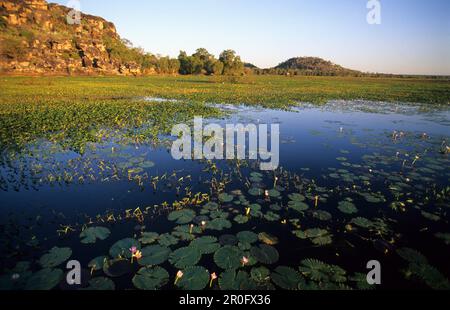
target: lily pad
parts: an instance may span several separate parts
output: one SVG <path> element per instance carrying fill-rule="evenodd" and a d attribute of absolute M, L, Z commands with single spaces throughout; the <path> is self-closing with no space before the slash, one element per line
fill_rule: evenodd
<path fill-rule="evenodd" d="M 169 282 L 169 275 L 167 271 L 161 267 L 158 266 L 154 267 L 144 267 L 140 269 L 132 279 L 133 285 L 137 288 L 143 290 L 155 290 L 160 288 L 165 285 Z"/>
<path fill-rule="evenodd" d="M 194 240 L 190 243 L 190 247 L 195 247 L 202 254 L 211 254 L 218 250 L 220 248 L 220 244 L 217 243 L 217 238 L 212 236 L 203 236 Z"/>
<path fill-rule="evenodd" d="M 69 248 L 65 247 L 65 248 L 54 247 L 46 254 L 45 254 L 41 257 L 39 261 L 40 265 L 44 268 L 50 268 L 55 267 L 60 265 L 64 262 L 69 259 L 72 254 L 72 250 Z"/>
<path fill-rule="evenodd" d="M 281 196 L 281 195 L 279 191 L 275 189 L 272 189 L 268 191 L 269 196 L 273 198 L 277 198 Z"/>
<path fill-rule="evenodd" d="M 177 286 L 185 290 L 202 290 L 208 285 L 210 276 L 208 271 L 203 267 L 197 266 L 193 266 L 183 270 L 183 275 L 179 281 L 177 282 Z"/>
<path fill-rule="evenodd" d="M 271 211 L 268 211 L 265 215 L 264 213 L 264 217 L 267 221 L 271 221 L 271 222 L 280 220 L 280 216 L 277 214 Z"/>
<path fill-rule="evenodd" d="M 176 250 L 170 254 L 169 258 L 169 262 L 174 266 L 177 268 L 182 269 L 187 267 L 196 265 L 200 260 L 202 255 L 197 247 L 189 246 L 187 247 L 183 247 Z"/>
<path fill-rule="evenodd" d="M 401 248 L 397 250 L 397 254 L 402 258 L 407 261 L 411 263 L 420 264 L 428 264 L 428 261 L 426 257 L 416 250 L 415 249 L 407 248 Z"/>
<path fill-rule="evenodd" d="M 301 201 L 296 201 L 292 200 L 288 202 L 288 207 L 298 212 L 302 212 L 308 210 L 309 208 L 309 206 L 305 203 Z"/>
<path fill-rule="evenodd" d="M 339 201 L 338 209 L 342 212 L 346 214 L 354 214 L 358 212 L 358 210 L 355 205 L 351 202 L 345 200 L 340 202 Z"/>
<path fill-rule="evenodd" d="M 109 229 L 105 227 L 89 227 L 81 232 L 80 234 L 80 238 L 82 238 L 81 243 L 86 244 L 94 244 L 97 240 L 104 240 L 108 238 L 110 234 L 111 233 Z"/>
<path fill-rule="evenodd" d="M 259 266 L 261 267 L 256 267 L 252 268 L 250 274 L 252 279 L 256 282 L 264 282 L 270 280 L 270 270 L 267 268 L 263 266 Z"/>
<path fill-rule="evenodd" d="M 120 240 L 113 244 L 109 251 L 110 256 L 114 258 L 122 257 L 123 258 L 131 258 L 132 254 L 130 250 L 132 247 L 136 247 L 139 251 L 140 247 L 140 243 L 136 240 L 132 238 L 127 238 Z"/>
<path fill-rule="evenodd" d="M 357 218 L 352 219 L 351 223 L 352 223 L 360 227 L 365 228 L 369 228 L 373 225 L 372 221 L 371 221 L 366 218 L 361 217 L 357 217 Z"/>
<path fill-rule="evenodd" d="M 278 266 L 270 275 L 272 280 L 275 284 L 283 289 L 288 290 L 297 290 L 299 286 L 299 285 L 303 280 L 303 279 L 299 273 L 295 270 L 289 267 L 283 266 Z"/>
<path fill-rule="evenodd" d="M 153 245 L 145 247 L 141 250 L 142 254 L 142 259 L 141 257 L 138 261 L 139 265 L 144 266 L 149 266 L 158 265 L 164 263 L 168 258 L 171 251 L 168 247 L 166 247 L 159 245 Z"/>
<path fill-rule="evenodd" d="M 238 233 L 237 234 L 237 239 L 241 242 L 246 242 L 251 244 L 255 243 L 258 239 L 258 235 L 256 233 L 249 231 L 243 231 Z"/>
<path fill-rule="evenodd" d="M 219 237 L 219 241 L 220 245 L 224 246 L 226 245 L 230 245 L 232 246 L 237 244 L 238 243 L 238 239 L 236 236 L 229 234 L 224 234 Z"/>
<path fill-rule="evenodd" d="M 188 209 L 182 209 L 184 210 L 179 210 L 171 212 L 168 216 L 168 220 L 171 221 L 176 221 L 177 224 L 185 224 L 189 223 L 193 220 L 196 215 L 195 211 Z"/>
<path fill-rule="evenodd" d="M 105 277 L 97 277 L 90 280 L 89 281 L 89 286 L 81 290 L 88 290 L 95 291 L 93 290 L 106 291 L 111 291 L 115 290 L 115 286 L 114 282 L 110 279 Z"/>
<path fill-rule="evenodd" d="M 158 238 L 159 234 L 154 232 L 142 232 L 141 238 L 139 239 L 140 243 L 145 245 L 146 244 L 151 244 L 155 242 Z"/>
<path fill-rule="evenodd" d="M 278 261 L 279 257 L 279 254 L 277 250 L 273 247 L 269 245 L 263 244 L 262 244 L 258 246 L 260 247 L 255 246 L 251 248 L 250 252 L 253 257 L 258 261 L 264 264 L 272 264 Z"/>
<path fill-rule="evenodd" d="M 253 187 L 249 189 L 248 193 L 252 196 L 262 196 L 264 192 L 264 190 L 260 188 L 254 187 Z"/>
<path fill-rule="evenodd" d="M 158 243 L 163 246 L 170 247 L 168 246 L 176 245 L 179 241 L 179 239 L 175 237 L 168 233 L 167 233 L 160 235 L 158 238 Z"/>
<path fill-rule="evenodd" d="M 93 259 L 88 263 L 88 267 L 92 270 L 97 271 L 102 269 L 105 262 L 107 258 L 106 256 L 99 256 Z"/>
<path fill-rule="evenodd" d="M 305 201 L 306 197 L 298 193 L 293 193 L 288 195 L 289 199 L 293 201 L 297 201 L 301 202 Z"/>
<path fill-rule="evenodd" d="M 129 260 L 118 258 L 120 259 L 115 259 L 107 261 L 105 263 L 103 266 L 103 272 L 110 277 L 119 277 L 123 276 L 132 272 L 132 266 Z"/>
<path fill-rule="evenodd" d="M 243 253 L 238 247 L 234 246 L 224 246 L 216 251 L 214 255 L 214 260 L 217 266 L 218 266 L 223 269 L 227 270 L 228 269 L 235 269 L 240 267 L 241 265 L 241 260 L 244 256 Z"/>
<path fill-rule="evenodd" d="M 218 197 L 220 201 L 226 203 L 231 202 L 234 198 L 234 196 L 226 193 L 221 193 Z"/>
<path fill-rule="evenodd" d="M 248 273 L 242 270 L 238 271 L 231 269 L 223 272 L 220 276 L 219 281 L 219 285 L 222 290 L 252 290 L 256 289 L 256 285 L 253 280 L 249 277 Z"/>
<path fill-rule="evenodd" d="M 220 231 L 224 229 L 228 229 L 232 227 L 232 225 L 230 221 L 226 219 L 220 218 L 216 218 L 206 224 L 206 228 L 208 229 Z"/>
<path fill-rule="evenodd" d="M 25 287 L 26 290 L 50 290 L 54 288 L 62 280 L 63 276 L 63 271 L 60 269 L 44 268 L 33 274 L 31 276 L 28 280 Z"/>
<path fill-rule="evenodd" d="M 248 222 L 249 218 L 247 216 L 241 215 L 237 215 L 234 219 L 234 221 L 238 223 L 239 224 L 244 224 Z"/>

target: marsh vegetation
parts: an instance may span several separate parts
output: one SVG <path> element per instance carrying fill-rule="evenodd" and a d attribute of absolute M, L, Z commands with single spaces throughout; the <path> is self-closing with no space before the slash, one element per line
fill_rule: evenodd
<path fill-rule="evenodd" d="M 383 283 L 379 288 L 416 288 L 449 289 L 450 202 L 449 167 L 450 86 L 448 82 L 416 79 L 325 78 L 313 77 L 191 77 L 103 78 L 46 78 L 2 77 L 0 124 L 0 247 L 0 289 L 70 289 L 64 280 L 65 262 L 70 259 L 80 260 L 84 270 L 83 282 L 78 289 L 373 289 L 366 281 L 366 262 L 379 259 L 383 267 Z M 280 167 L 275 171 L 260 171 L 258 160 L 196 161 L 174 161 L 169 152 L 172 139 L 169 134 L 173 124 L 191 121 L 197 115 L 216 123 L 279 123 L 281 132 Z"/>

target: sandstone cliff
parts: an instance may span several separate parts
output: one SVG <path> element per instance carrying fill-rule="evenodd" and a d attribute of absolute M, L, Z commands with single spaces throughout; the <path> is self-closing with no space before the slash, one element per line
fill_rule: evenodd
<path fill-rule="evenodd" d="M 141 67 L 135 60 L 139 53 L 125 44 L 117 33 L 115 25 L 101 18 L 84 14 L 81 15 L 81 23 L 72 25 L 67 22 L 67 16 L 71 9 L 63 6 L 48 3 L 44 0 L 0 0 L 0 72 L 5 73 L 28 74 L 110 74 L 137 75 L 142 74 Z"/>

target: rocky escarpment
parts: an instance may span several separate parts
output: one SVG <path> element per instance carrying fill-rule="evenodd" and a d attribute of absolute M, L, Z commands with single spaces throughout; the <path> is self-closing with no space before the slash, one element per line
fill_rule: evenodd
<path fill-rule="evenodd" d="M 60 5 L 50 4 L 43 0 L 0 0 L 0 69 L 2 73 L 33 74 L 53 73 L 58 74 L 112 74 L 135 75 L 143 73 L 134 56 L 135 50 L 126 45 L 117 33 L 115 25 L 99 17 L 81 14 L 81 22 L 72 24 L 67 22 L 67 17 L 71 9 Z"/>

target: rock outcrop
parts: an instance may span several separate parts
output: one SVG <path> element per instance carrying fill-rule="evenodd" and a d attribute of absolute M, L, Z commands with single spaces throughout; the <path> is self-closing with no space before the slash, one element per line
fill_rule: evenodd
<path fill-rule="evenodd" d="M 118 35 L 114 24 L 99 17 L 81 14 L 80 23 L 69 23 L 67 17 L 72 9 L 60 5 L 50 4 L 43 0 L 0 0 L 0 72 L 4 73 L 25 74 L 73 74 L 138 75 L 142 74 L 141 66 L 135 61 L 135 55 L 139 56 L 138 52 L 128 46 Z"/>

